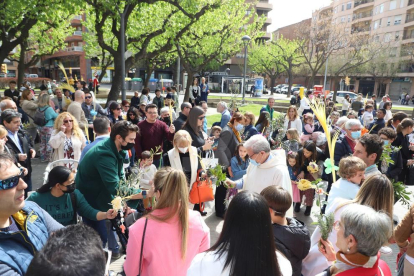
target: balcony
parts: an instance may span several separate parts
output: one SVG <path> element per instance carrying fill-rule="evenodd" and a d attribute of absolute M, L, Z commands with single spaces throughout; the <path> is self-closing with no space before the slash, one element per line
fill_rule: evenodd
<path fill-rule="evenodd" d="M 414 0 L 409 0 L 408 3 L 407 7 L 408 6 L 409 6 L 413 4 L 414 4 Z"/>
<path fill-rule="evenodd" d="M 367 32 L 371 30 L 371 27 L 369 26 L 367 27 L 355 27 L 351 29 L 351 34 L 356 33 L 358 33 Z"/>
<path fill-rule="evenodd" d="M 70 46 L 72 47 L 67 47 L 66 50 L 68 52 L 82 52 L 83 50 L 83 46 Z"/>
<path fill-rule="evenodd" d="M 409 13 L 411 14 L 406 14 L 406 18 L 405 23 L 408 23 L 414 21 L 414 13 Z"/>
<path fill-rule="evenodd" d="M 401 49 L 400 53 L 400 57 L 412 56 L 413 54 L 414 48 L 412 44 L 407 45 L 409 46 L 403 46 Z"/>
<path fill-rule="evenodd" d="M 366 4 L 371 3 L 373 4 L 374 0 L 360 0 L 358 1 L 354 1 L 354 8 L 358 7 L 358 6 Z"/>
<path fill-rule="evenodd" d="M 273 5 L 267 0 L 260 0 L 260 1 L 256 3 L 256 10 L 262 10 L 271 11 L 273 9 Z"/>
<path fill-rule="evenodd" d="M 372 17 L 373 13 L 372 9 L 371 11 L 365 12 L 360 13 L 356 14 L 353 15 L 353 19 L 352 19 L 353 21 L 364 18 L 371 17 Z"/>
<path fill-rule="evenodd" d="M 73 35 L 80 36 L 82 36 L 82 31 L 74 31 Z"/>

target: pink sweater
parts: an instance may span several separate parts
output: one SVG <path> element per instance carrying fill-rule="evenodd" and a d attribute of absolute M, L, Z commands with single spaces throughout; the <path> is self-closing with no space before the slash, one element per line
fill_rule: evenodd
<path fill-rule="evenodd" d="M 161 222 L 150 219 L 148 221 L 144 242 L 142 266 L 142 276 L 149 275 L 153 276 L 174 275 L 178 276 L 182 275 L 186 275 L 192 260 L 197 254 L 207 250 L 210 246 L 210 236 L 209 229 L 198 212 L 189 210 L 189 226 L 186 257 L 183 261 L 181 258 L 181 234 L 179 225 L 178 216 L 173 217 L 168 223 Z M 145 218 L 141 218 L 135 223 L 130 228 L 127 250 L 127 256 L 124 265 L 124 269 L 127 276 L 135 276 L 139 274 L 139 264 L 142 236 L 145 223 Z M 157 216 L 166 213 L 167 209 L 153 210 L 153 215 Z"/>

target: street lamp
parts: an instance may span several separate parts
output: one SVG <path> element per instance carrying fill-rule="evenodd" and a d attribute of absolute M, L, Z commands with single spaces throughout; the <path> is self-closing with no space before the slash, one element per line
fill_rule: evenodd
<path fill-rule="evenodd" d="M 245 104 L 245 98 L 246 84 L 246 80 L 247 62 L 247 47 L 251 39 L 248 35 L 246 35 L 242 37 L 242 40 L 245 48 L 244 59 L 244 70 L 243 85 L 242 104 Z"/>

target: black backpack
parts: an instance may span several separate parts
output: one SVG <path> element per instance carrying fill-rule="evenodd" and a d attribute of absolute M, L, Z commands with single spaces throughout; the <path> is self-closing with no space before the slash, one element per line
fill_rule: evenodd
<path fill-rule="evenodd" d="M 42 111 L 38 108 L 33 118 L 33 122 L 38 126 L 45 126 L 47 122 L 45 117 L 45 113 L 46 109 Z"/>
<path fill-rule="evenodd" d="M 290 101 L 291 106 L 292 105 L 296 105 L 297 102 L 296 97 L 292 97 Z"/>

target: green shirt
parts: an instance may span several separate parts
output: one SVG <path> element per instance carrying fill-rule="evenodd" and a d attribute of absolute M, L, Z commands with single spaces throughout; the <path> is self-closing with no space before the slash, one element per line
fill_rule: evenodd
<path fill-rule="evenodd" d="M 56 221 L 65 226 L 77 223 L 74 219 L 74 212 L 70 196 L 69 194 L 65 194 L 59 197 L 56 197 L 51 194 L 51 192 L 42 193 L 34 192 L 26 199 L 36 203 L 43 209 L 49 213 Z M 82 194 L 79 190 L 75 190 L 76 200 L 76 205 L 78 214 L 91 220 L 96 220 L 96 216 L 99 211 L 91 207 L 87 202 Z"/>

